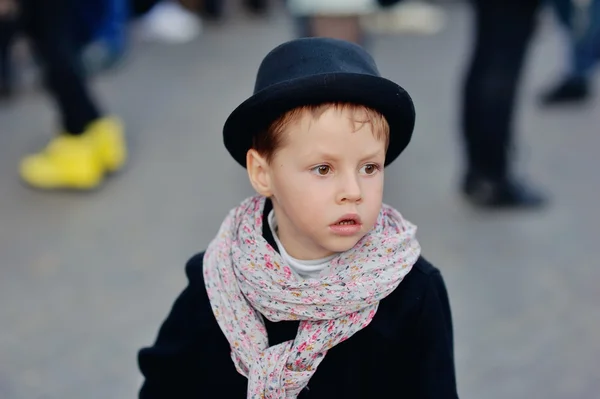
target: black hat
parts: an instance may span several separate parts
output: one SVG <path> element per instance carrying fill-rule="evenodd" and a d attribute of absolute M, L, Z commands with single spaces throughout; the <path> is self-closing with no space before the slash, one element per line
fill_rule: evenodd
<path fill-rule="evenodd" d="M 225 146 L 236 161 L 246 168 L 246 153 L 252 146 L 253 136 L 267 128 L 274 121 L 288 111 L 303 105 L 316 105 L 331 102 L 357 103 L 375 109 L 385 117 L 390 127 L 390 139 L 385 162 L 386 166 L 399 156 L 409 143 L 414 128 L 415 114 L 412 99 L 402 87 L 391 81 L 381 77 L 373 59 L 363 48 L 355 44 L 341 40 L 325 38 L 303 38 L 290 41 L 280 45 L 271 51 L 264 59 L 259 67 L 253 95 L 236 108 L 227 119 L 223 132 Z"/>

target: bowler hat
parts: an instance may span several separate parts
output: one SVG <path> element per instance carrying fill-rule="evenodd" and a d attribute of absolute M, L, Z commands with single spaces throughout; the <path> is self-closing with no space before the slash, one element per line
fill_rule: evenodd
<path fill-rule="evenodd" d="M 268 128 L 271 123 L 288 111 L 303 105 L 315 105 L 332 102 L 353 103 L 367 106 L 380 112 L 388 122 L 390 129 L 389 146 L 386 154 L 385 165 L 390 164 L 407 146 L 411 138 L 415 121 L 415 113 L 412 100 L 406 91 L 399 85 L 381 76 L 373 59 L 363 48 L 355 44 L 341 40 L 326 38 L 303 38 L 286 42 L 273 49 L 263 60 L 258 71 L 253 95 L 236 108 L 229 116 L 224 126 L 223 133 L 225 147 L 238 163 L 246 168 L 246 153 L 252 146 L 254 135 Z"/>

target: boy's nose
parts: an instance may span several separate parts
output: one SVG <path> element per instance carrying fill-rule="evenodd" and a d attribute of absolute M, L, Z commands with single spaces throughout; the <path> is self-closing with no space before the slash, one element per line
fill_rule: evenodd
<path fill-rule="evenodd" d="M 350 176 L 345 178 L 341 187 L 340 191 L 338 195 L 338 203 L 353 202 L 361 202 L 362 196 L 361 190 L 356 176 Z"/>

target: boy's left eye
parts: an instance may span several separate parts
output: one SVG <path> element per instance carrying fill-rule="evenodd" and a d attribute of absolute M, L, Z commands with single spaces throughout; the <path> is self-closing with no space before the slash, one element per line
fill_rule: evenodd
<path fill-rule="evenodd" d="M 369 175 L 375 174 L 379 169 L 379 166 L 375 164 L 366 164 L 360 169 L 360 173 L 362 174 Z"/>
<path fill-rule="evenodd" d="M 312 170 L 313 173 L 318 175 L 321 176 L 325 176 L 329 174 L 331 170 L 330 166 L 326 165 L 321 165 L 314 167 Z"/>

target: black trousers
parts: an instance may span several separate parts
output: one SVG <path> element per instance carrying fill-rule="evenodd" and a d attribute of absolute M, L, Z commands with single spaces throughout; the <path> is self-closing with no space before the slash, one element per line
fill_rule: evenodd
<path fill-rule="evenodd" d="M 32 43 L 35 54 L 39 61 L 43 72 L 46 86 L 57 105 L 61 119 L 62 127 L 68 134 L 81 134 L 87 125 L 100 116 L 100 112 L 90 94 L 84 73 L 80 54 L 83 44 L 80 39 L 84 36 L 77 34 L 74 12 L 76 0 L 20 0 L 21 12 L 21 23 L 22 27 Z"/>
<path fill-rule="evenodd" d="M 481 174 L 491 179 L 505 179 L 509 174 L 509 159 L 512 143 L 512 125 L 517 89 L 528 47 L 535 29 L 536 22 L 543 0 L 470 0 L 474 10 L 475 39 L 473 51 L 466 75 L 462 96 L 462 126 L 468 170 Z"/>
<path fill-rule="evenodd" d="M 10 61 L 10 52 L 12 43 L 16 35 L 17 29 L 17 24 L 14 17 L 8 16 L 4 16 L 0 15 L 0 96 L 9 92 L 11 88 L 12 79 Z"/>

